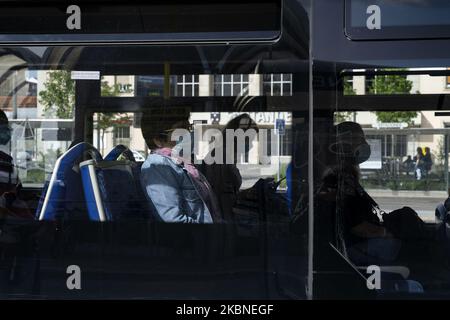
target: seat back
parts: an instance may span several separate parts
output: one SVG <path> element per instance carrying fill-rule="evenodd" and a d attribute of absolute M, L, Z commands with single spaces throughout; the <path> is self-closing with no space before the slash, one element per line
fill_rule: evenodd
<path fill-rule="evenodd" d="M 88 160 L 80 164 L 80 168 L 87 207 L 89 214 L 89 218 L 94 221 L 109 221 L 125 219 L 148 219 L 151 215 L 149 209 L 148 203 L 139 184 L 139 180 L 135 180 L 135 173 L 138 165 L 130 161 L 100 161 Z"/>
<path fill-rule="evenodd" d="M 127 159 L 131 161 L 135 161 L 135 159 L 133 153 L 127 146 L 121 145 L 116 145 L 104 158 L 105 161 L 114 161 L 118 159 L 121 155 L 124 155 Z"/>
<path fill-rule="evenodd" d="M 81 214 L 86 211 L 82 209 L 85 205 L 78 164 L 82 161 L 90 158 L 100 160 L 102 155 L 90 144 L 83 142 L 77 144 L 68 150 L 56 161 L 54 169 L 49 179 L 45 184 L 36 212 L 37 219 L 42 220 L 54 220 L 56 216 L 64 215 Z"/>

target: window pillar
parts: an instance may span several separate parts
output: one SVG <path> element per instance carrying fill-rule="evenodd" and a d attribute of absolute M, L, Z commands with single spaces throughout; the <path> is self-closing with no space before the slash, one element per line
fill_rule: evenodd
<path fill-rule="evenodd" d="M 212 75 L 206 74 L 202 74 L 200 75 L 199 76 L 199 96 L 204 97 L 209 97 L 214 96 L 214 76 Z"/>
<path fill-rule="evenodd" d="M 263 94 L 263 75 L 259 74 L 250 74 L 249 77 L 249 90 L 248 92 L 249 96 L 262 96 Z"/>

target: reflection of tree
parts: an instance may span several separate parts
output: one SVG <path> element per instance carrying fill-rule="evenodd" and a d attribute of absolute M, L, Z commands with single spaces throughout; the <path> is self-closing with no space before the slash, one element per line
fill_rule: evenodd
<path fill-rule="evenodd" d="M 369 89 L 369 93 L 374 94 L 383 94 L 387 95 L 398 94 L 410 94 L 412 87 L 412 81 L 408 80 L 406 76 L 400 75 L 382 75 L 375 77 Z M 417 116 L 417 112 L 413 111 L 406 111 L 394 112 L 388 111 L 390 112 L 376 112 L 376 115 L 379 122 L 390 123 L 396 123 L 405 122 L 411 124 L 413 119 Z"/>
<path fill-rule="evenodd" d="M 97 117 L 95 125 L 95 129 L 97 130 L 100 139 L 98 139 L 98 148 L 104 151 L 104 141 L 105 135 L 108 129 L 112 128 L 114 130 L 117 126 L 130 125 L 131 121 L 128 114 L 112 113 L 97 113 Z M 101 96 L 117 97 L 122 93 L 119 88 L 119 85 L 109 85 L 107 81 L 101 81 Z M 125 93 L 130 93 L 133 91 L 130 89 Z M 101 146 L 99 145 L 101 141 Z"/>
<path fill-rule="evenodd" d="M 55 150 L 56 149 L 47 149 L 45 153 L 43 152 L 39 152 L 39 154 L 41 158 L 38 162 L 38 166 L 45 169 L 45 165 L 47 164 L 49 166 L 53 167 L 56 161 L 63 153 L 60 147 Z"/>
<path fill-rule="evenodd" d="M 44 106 L 44 111 L 55 111 L 57 118 L 63 119 L 72 118 L 75 100 L 75 82 L 71 79 L 71 75 L 70 71 L 62 70 L 48 72 L 48 79 L 44 84 L 45 90 L 40 91 L 39 94 L 40 101 Z"/>
<path fill-rule="evenodd" d="M 132 121 L 128 114 L 120 113 L 97 113 L 97 120 L 95 126 L 100 138 L 99 144 L 101 140 L 101 145 L 102 146 L 98 145 L 99 149 L 101 149 L 103 154 L 105 144 L 105 135 L 108 131 L 108 129 L 113 129 L 110 131 L 114 131 L 116 127 L 130 126 Z"/>

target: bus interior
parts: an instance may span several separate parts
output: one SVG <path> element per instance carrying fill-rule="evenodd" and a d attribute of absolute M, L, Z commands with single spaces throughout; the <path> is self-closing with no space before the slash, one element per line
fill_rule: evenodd
<path fill-rule="evenodd" d="M 329 0 L 305 1 L 284 0 L 282 8 L 281 32 L 278 39 L 250 41 L 175 41 L 171 43 L 138 44 L 24 45 L 16 44 L 0 48 L 0 109 L 6 114 L 10 136 L 4 143 L 0 134 L 0 156 L 13 161 L 16 169 L 0 168 L 0 179 L 15 177 L 13 199 L 8 188 L 2 197 L 0 245 L 0 298 L 107 299 L 417 299 L 450 298 L 450 213 L 438 214 L 437 207 L 449 197 L 449 156 L 450 104 L 447 92 L 450 75 L 447 43 L 443 40 L 351 41 L 342 28 L 346 1 Z M 218 223 L 168 223 L 156 218 L 142 175 L 151 150 L 145 131 L 168 126 L 185 117 L 199 147 L 194 170 L 204 174 L 217 198 L 222 215 Z M 345 165 L 347 154 L 336 149 L 355 142 L 351 139 L 365 139 L 371 148 L 357 168 L 357 190 L 375 201 L 382 213 L 410 206 L 424 224 L 420 237 L 403 239 L 395 259 L 381 263 L 360 263 L 351 257 L 345 233 Z M 257 138 L 244 137 L 242 153 L 234 152 L 233 162 L 206 164 L 207 156 L 217 156 L 209 148 L 231 123 L 244 133 L 253 128 Z M 407 156 L 430 145 L 435 164 L 417 179 L 416 168 L 402 166 Z M 358 124 L 361 132 L 347 140 L 340 135 L 340 123 Z M 368 287 L 370 264 L 381 272 L 381 289 Z M 322 193 L 329 169 L 338 171 L 331 192 Z M 420 86 L 432 82 L 445 85 L 444 92 Z M 163 200 L 169 182 L 155 186 Z M 237 172 L 238 181 L 235 185 L 223 172 Z M 197 194 L 184 194 L 188 202 L 198 200 Z M 81 284 L 70 275 L 81 273 Z"/>

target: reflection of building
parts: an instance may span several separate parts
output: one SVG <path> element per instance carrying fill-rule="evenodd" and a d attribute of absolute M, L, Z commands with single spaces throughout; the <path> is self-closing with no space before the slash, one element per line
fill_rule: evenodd
<path fill-rule="evenodd" d="M 0 82 L 0 107 L 7 115 L 9 119 L 20 118 L 18 119 L 32 118 L 36 118 L 37 98 L 37 77 L 36 72 L 31 73 L 25 69 L 21 69 L 16 71 L 11 71 L 4 81 Z"/>
<path fill-rule="evenodd" d="M 178 97 L 207 96 L 270 95 L 268 96 L 292 95 L 292 74 L 269 74 L 265 75 L 257 74 L 227 74 L 211 75 L 203 74 L 201 75 L 181 75 L 169 76 L 170 95 Z M 94 143 L 101 151 L 106 152 L 119 143 L 126 145 L 133 149 L 143 153 L 148 152 L 142 136 L 138 117 L 131 115 L 134 119 L 131 126 L 112 126 L 105 131 L 102 143 L 100 139 L 101 133 L 94 129 Z M 150 76 L 103 76 L 102 80 L 110 86 L 117 86 L 130 89 L 126 92 L 116 94 L 121 97 L 130 96 L 164 96 L 164 76 L 152 75 Z M 288 161 L 287 158 L 290 154 L 291 118 L 291 113 L 249 113 L 260 128 L 272 130 L 277 117 L 286 120 L 286 134 L 280 137 L 280 150 L 283 161 Z M 227 122 L 237 115 L 232 113 L 218 113 L 200 112 L 191 114 L 191 123 L 202 124 L 205 129 L 214 127 L 219 129 L 224 127 Z M 269 138 L 268 140 L 268 149 L 271 150 Z M 96 119 L 94 115 L 94 128 Z M 249 161 L 252 159 L 243 159 Z"/>
<path fill-rule="evenodd" d="M 170 95 L 175 97 L 234 96 L 247 95 L 252 96 L 260 96 L 264 95 L 273 96 L 292 96 L 292 74 L 207 74 L 193 75 L 169 75 L 167 83 L 169 87 Z M 102 81 L 106 81 L 110 86 L 117 85 L 123 88 L 128 88 L 132 90 L 134 96 L 164 96 L 165 79 L 163 75 L 141 75 L 139 76 L 103 76 Z"/>
<path fill-rule="evenodd" d="M 364 127 L 369 138 L 381 139 L 382 145 L 381 149 L 383 157 L 405 157 L 408 155 L 415 155 L 417 147 L 430 147 L 432 153 L 436 154 L 440 153 L 443 146 L 443 137 L 442 132 L 431 134 L 425 134 L 418 129 L 444 129 L 450 127 L 450 116 L 436 116 L 434 111 L 418 111 L 417 115 L 409 125 L 404 124 L 402 128 L 397 127 L 401 124 L 382 124 L 378 123 L 375 113 L 369 112 L 358 112 L 350 117 L 350 121 L 354 119 Z M 412 87 L 409 94 L 449 94 L 448 77 L 442 76 L 416 75 L 409 75 L 405 77 L 412 82 Z M 354 76 L 351 81 L 354 90 L 357 95 L 363 95 L 368 94 L 368 89 L 374 77 Z"/>

